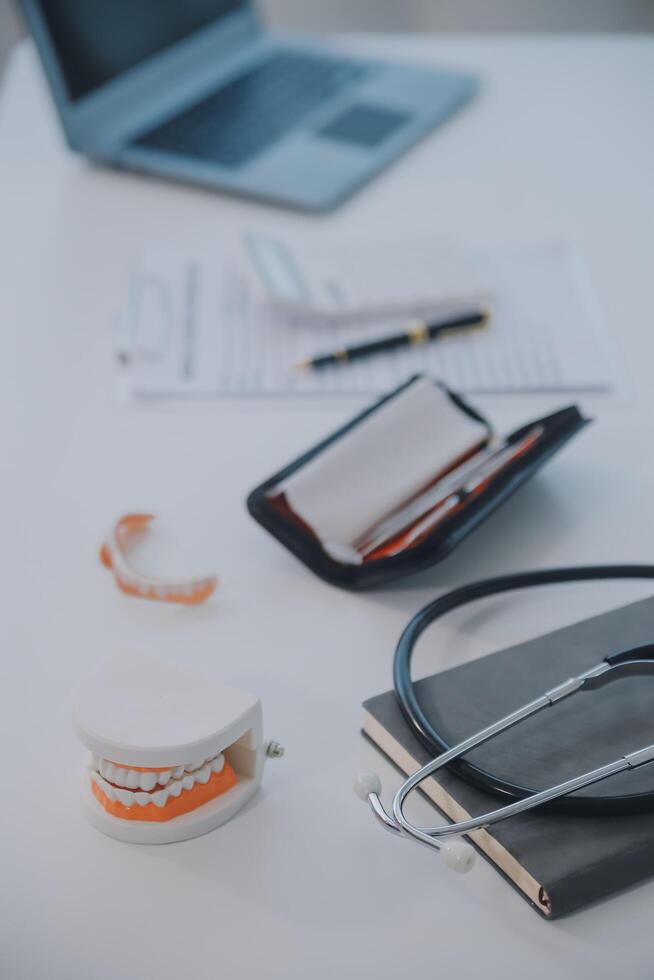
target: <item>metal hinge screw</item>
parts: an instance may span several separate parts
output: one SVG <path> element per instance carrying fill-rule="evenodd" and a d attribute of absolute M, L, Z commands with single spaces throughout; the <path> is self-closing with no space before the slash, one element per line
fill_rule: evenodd
<path fill-rule="evenodd" d="M 285 751 L 284 747 L 279 742 L 272 740 L 267 743 L 265 751 L 267 757 L 273 759 L 282 757 Z"/>

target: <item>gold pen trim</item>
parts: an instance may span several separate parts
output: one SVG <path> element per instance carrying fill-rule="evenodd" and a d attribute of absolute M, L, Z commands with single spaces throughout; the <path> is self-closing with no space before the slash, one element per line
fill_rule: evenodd
<path fill-rule="evenodd" d="M 407 335 L 411 344 L 419 344 L 424 343 L 429 340 L 429 329 L 427 323 L 421 322 L 407 332 Z"/>

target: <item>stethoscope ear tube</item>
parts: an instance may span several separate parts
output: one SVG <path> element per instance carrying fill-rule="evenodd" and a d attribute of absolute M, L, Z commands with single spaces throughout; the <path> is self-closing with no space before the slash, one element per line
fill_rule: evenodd
<path fill-rule="evenodd" d="M 451 746 L 436 729 L 423 710 L 417 698 L 410 672 L 411 659 L 418 639 L 427 627 L 450 611 L 477 600 L 507 592 L 539 586 L 591 581 L 627 579 L 654 579 L 654 564 L 582 566 L 517 573 L 478 581 L 451 591 L 433 601 L 414 616 L 401 635 L 394 657 L 393 678 L 396 695 L 404 716 L 421 744 L 434 756 L 450 751 Z M 600 815 L 598 814 L 650 812 L 654 810 L 654 793 L 639 793 L 622 796 L 606 796 L 601 799 L 577 796 L 558 799 L 548 804 L 548 809 L 558 812 Z M 448 767 L 463 779 L 485 791 L 510 800 L 522 799 L 534 794 L 535 790 L 502 778 L 464 759 L 456 759 Z"/>
<path fill-rule="evenodd" d="M 639 661 L 650 661 L 654 656 L 654 644 L 648 644 L 638 648 L 609 655 L 604 660 L 612 666 L 623 665 L 631 664 L 636 668 Z"/>

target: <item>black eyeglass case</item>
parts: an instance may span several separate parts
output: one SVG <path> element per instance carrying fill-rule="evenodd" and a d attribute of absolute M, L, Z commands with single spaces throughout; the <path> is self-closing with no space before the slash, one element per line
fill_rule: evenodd
<path fill-rule="evenodd" d="M 542 430 L 537 442 L 499 472 L 479 494 L 449 516 L 422 540 L 397 554 L 353 564 L 337 560 L 324 548 L 320 539 L 300 516 L 288 510 L 282 511 L 274 504 L 275 489 L 380 410 L 402 394 L 417 381 L 428 380 L 445 392 L 457 409 L 487 428 L 490 437 L 493 431 L 491 424 L 460 396 L 424 375 L 415 375 L 404 384 L 375 403 L 327 438 L 263 482 L 249 494 L 246 503 L 252 517 L 319 577 L 331 584 L 350 590 L 362 590 L 382 585 L 400 577 L 421 571 L 443 560 L 473 531 L 529 479 L 560 449 L 591 420 L 583 416 L 577 406 L 571 405 L 547 416 L 530 421 L 504 437 L 504 444 L 514 445 L 537 427 Z M 342 494 L 343 506 L 347 506 L 348 487 L 335 485 L 332 493 Z"/>

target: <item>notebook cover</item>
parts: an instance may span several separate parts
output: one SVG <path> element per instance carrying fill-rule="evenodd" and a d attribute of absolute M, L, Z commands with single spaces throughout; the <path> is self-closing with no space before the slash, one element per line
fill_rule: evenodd
<path fill-rule="evenodd" d="M 477 833 L 476 845 L 484 854 L 539 912 L 550 920 L 570 913 L 654 874 L 654 815 L 650 812 L 622 815 L 578 816 L 534 810 Z M 598 663 L 609 654 L 651 642 L 654 638 L 654 598 L 649 598 L 416 682 L 419 700 L 449 743 L 454 744 L 575 674 Z M 468 758 L 506 778 L 538 790 L 594 768 L 654 742 L 654 680 L 634 677 L 621 679 L 603 689 L 574 695 L 468 754 Z M 367 700 L 364 732 L 406 773 L 425 763 L 431 757 L 410 731 L 392 691 Z M 501 799 L 468 784 L 451 772 L 443 771 L 423 783 L 426 793 L 451 816 L 458 807 L 457 820 L 500 807 Z M 654 793 L 654 764 L 620 774 L 580 792 L 593 797 Z"/>

